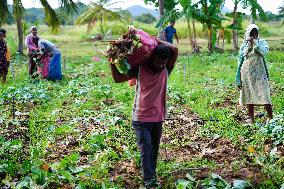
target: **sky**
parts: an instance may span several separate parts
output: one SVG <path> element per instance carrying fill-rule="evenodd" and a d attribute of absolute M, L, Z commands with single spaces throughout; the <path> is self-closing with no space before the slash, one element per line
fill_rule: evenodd
<path fill-rule="evenodd" d="M 259 4 L 263 7 L 264 11 L 270 11 L 274 13 L 278 13 L 278 7 L 279 7 L 283 4 L 283 0 L 258 0 Z M 152 5 L 146 5 L 144 4 L 144 0 L 118 0 L 118 1 L 122 2 L 114 6 L 117 8 L 121 7 L 122 9 L 135 5 L 140 5 L 147 8 L 156 8 Z M 25 8 L 36 7 L 40 7 L 40 5 L 39 0 L 22 0 L 23 4 Z M 229 9 L 233 10 L 233 0 L 226 0 L 225 7 L 229 8 Z M 58 7 L 58 0 L 48 0 L 52 7 Z M 95 2 L 95 0 L 76 0 L 74 1 L 79 1 L 85 3 Z M 242 11 L 248 14 L 249 12 L 249 10 L 245 11 L 240 8 L 239 11 Z M 8 0 L 9 3 L 13 2 L 11 1 L 13 0 Z"/>

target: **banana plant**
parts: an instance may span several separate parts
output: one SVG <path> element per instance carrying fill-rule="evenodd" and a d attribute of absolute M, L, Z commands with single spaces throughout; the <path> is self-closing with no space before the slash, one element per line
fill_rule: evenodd
<path fill-rule="evenodd" d="M 222 28 L 222 22 L 225 18 L 222 17 L 221 13 L 221 9 L 224 4 L 225 0 L 200 0 L 192 6 L 196 7 L 196 11 L 192 11 L 192 17 L 196 19 L 198 21 L 203 24 L 203 26 L 207 29 L 208 37 L 208 48 L 209 52 L 212 52 L 216 42 L 216 30 L 220 28 Z"/>
<path fill-rule="evenodd" d="M 155 27 L 158 28 L 158 37 L 162 39 L 163 39 L 163 26 L 167 19 L 167 18 L 171 17 L 173 18 L 177 17 L 174 15 L 179 14 L 179 11 L 176 10 L 175 7 L 178 3 L 178 0 L 144 0 L 144 3 L 147 4 L 153 4 L 157 7 L 159 7 L 160 21 L 158 21 L 159 25 Z"/>
<path fill-rule="evenodd" d="M 251 16 L 252 16 L 252 20 L 255 20 L 257 17 L 257 12 L 259 12 L 259 16 L 264 20 L 266 19 L 266 15 L 263 9 L 257 1 L 258 0 L 233 0 L 234 4 L 234 8 L 232 14 L 231 13 L 232 20 L 232 24 L 227 28 L 232 29 L 233 41 L 233 48 L 235 51 L 238 50 L 238 35 L 237 30 L 243 29 L 240 27 L 242 20 L 241 13 L 237 12 L 238 6 L 240 4 L 244 10 L 250 8 Z"/>
<path fill-rule="evenodd" d="M 193 48 L 194 50 L 197 46 L 196 37 L 196 33 L 194 17 L 193 16 L 197 14 L 196 9 L 197 9 L 197 5 L 193 5 L 192 2 L 192 0 L 179 0 L 179 2 L 183 9 L 181 14 L 185 17 L 187 21 L 188 31 L 188 35 L 190 42 L 192 50 Z M 192 23 L 193 33 L 191 29 L 190 21 L 192 21 Z"/>

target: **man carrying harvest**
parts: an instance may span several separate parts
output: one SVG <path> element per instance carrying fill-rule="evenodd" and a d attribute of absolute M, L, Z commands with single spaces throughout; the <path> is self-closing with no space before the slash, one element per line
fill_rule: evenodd
<path fill-rule="evenodd" d="M 173 45 L 167 42 L 159 41 L 159 45 L 155 47 L 150 57 L 146 63 L 137 66 L 129 70 L 127 74 L 121 74 L 117 69 L 115 65 L 111 63 L 111 69 L 113 78 L 116 83 L 119 83 L 127 81 L 133 78 L 137 78 L 136 93 L 134 103 L 132 119 L 132 123 L 136 136 L 137 142 L 139 147 L 141 160 L 142 164 L 143 178 L 146 188 L 154 188 L 159 186 L 159 183 L 157 182 L 156 169 L 159 146 L 162 132 L 162 125 L 166 115 L 166 99 L 167 83 L 168 77 L 174 67 L 178 54 L 178 49 Z"/>

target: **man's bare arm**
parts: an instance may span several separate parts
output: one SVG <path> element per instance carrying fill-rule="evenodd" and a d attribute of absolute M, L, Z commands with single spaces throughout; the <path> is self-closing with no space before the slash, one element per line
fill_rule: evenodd
<path fill-rule="evenodd" d="M 115 82 L 115 83 L 119 83 L 127 81 L 131 79 L 130 75 L 126 74 L 122 74 L 119 72 L 114 64 L 110 64 L 112 76 Z"/>

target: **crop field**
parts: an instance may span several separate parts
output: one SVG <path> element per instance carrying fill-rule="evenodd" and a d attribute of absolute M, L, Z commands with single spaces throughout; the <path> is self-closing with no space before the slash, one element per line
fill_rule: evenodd
<path fill-rule="evenodd" d="M 108 62 L 102 52 L 106 47 L 106 42 L 92 41 L 85 32 L 86 27 L 63 28 L 59 34 L 51 34 L 43 25 L 39 32 L 41 37 L 49 39 L 59 47 L 62 53 L 63 80 L 59 82 L 28 78 L 28 58 L 13 55 L 7 83 L 1 84 L 0 97 L 0 188 L 74 188 L 78 189 L 89 188 L 138 188 L 143 185 L 141 169 L 141 163 L 133 129 L 131 125 L 131 113 L 135 91 L 135 87 L 129 87 L 127 83 L 117 84 L 113 82 Z M 270 75 L 270 82 L 274 115 L 274 119 L 267 123 L 261 107 L 256 108 L 257 119 L 254 125 L 246 124 L 249 118 L 244 108 L 238 105 L 239 91 L 235 85 L 235 75 L 237 68 L 238 54 L 230 51 L 231 44 L 226 45 L 228 52 L 209 54 L 205 52 L 206 42 L 201 36 L 198 40 L 203 48 L 201 54 L 189 54 L 187 39 L 182 39 L 179 45 L 180 53 L 176 65 L 170 76 L 168 87 L 168 115 L 164 124 L 157 170 L 158 177 L 163 188 L 229 188 L 240 189 L 249 186 L 262 189 L 283 187 L 284 169 L 284 54 L 281 50 L 284 38 L 280 36 L 266 36 L 272 49 L 266 58 Z M 14 41 L 15 26 L 9 26 L 12 32 L 8 34 L 8 43 L 15 52 L 16 45 Z"/>

